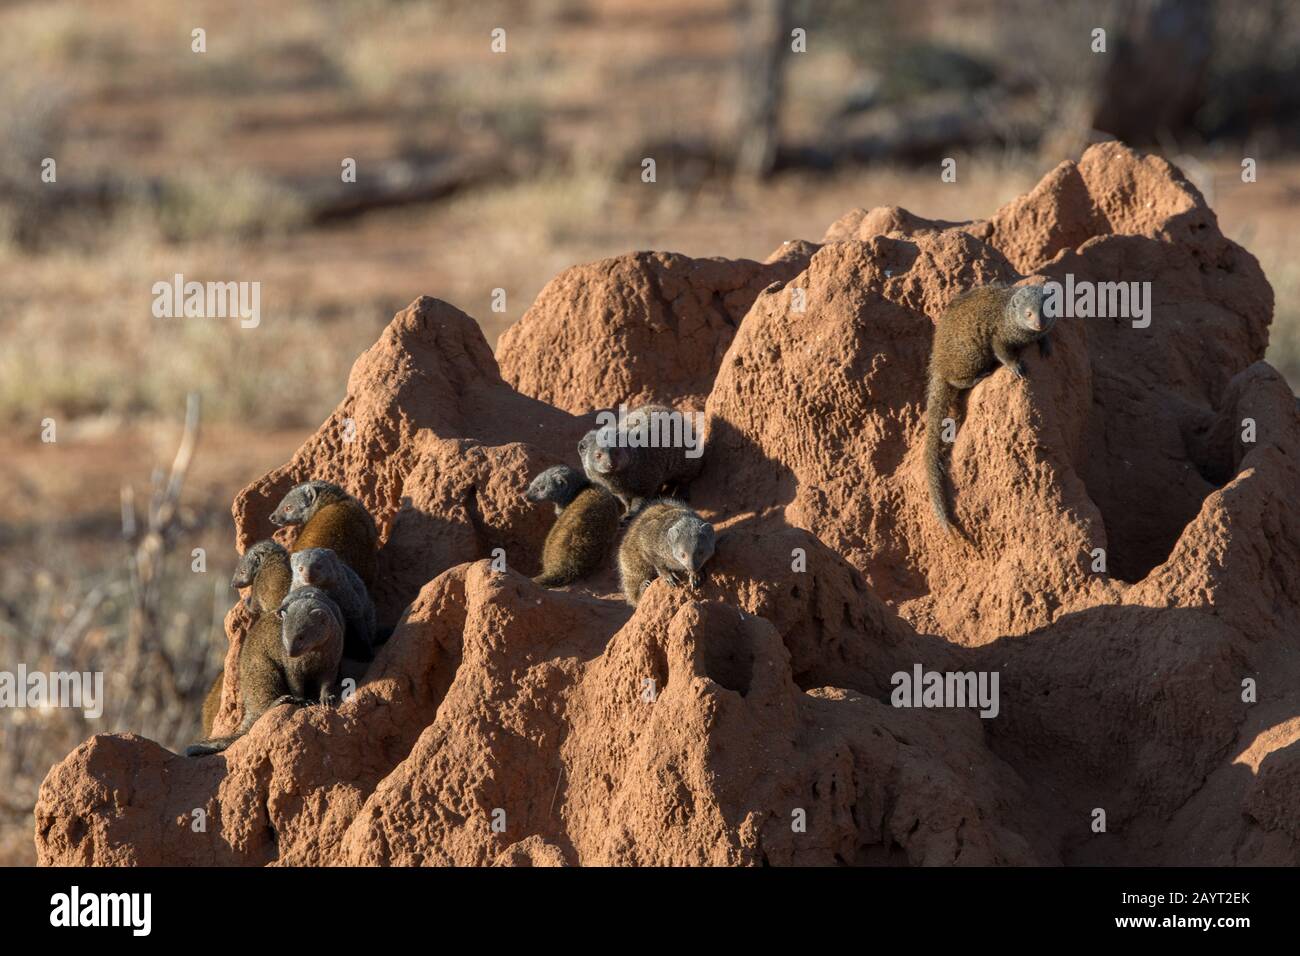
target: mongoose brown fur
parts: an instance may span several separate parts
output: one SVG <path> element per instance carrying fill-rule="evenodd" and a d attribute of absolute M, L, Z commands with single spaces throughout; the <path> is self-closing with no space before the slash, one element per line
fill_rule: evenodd
<path fill-rule="evenodd" d="M 244 602 L 255 614 L 265 610 L 276 611 L 290 587 L 292 576 L 289 553 L 282 545 L 270 538 L 250 546 L 239 559 L 231 583 L 235 589 L 251 588 Z"/>
<path fill-rule="evenodd" d="M 357 573 L 332 550 L 324 548 L 311 548 L 295 552 L 290 559 L 293 574 L 291 591 L 306 587 L 320 588 L 338 604 L 345 623 L 344 656 L 355 661 L 368 662 L 372 660 L 376 636 L 375 608 L 369 594 Z"/>
<path fill-rule="evenodd" d="M 340 662 L 342 658 L 344 625 L 341 611 L 329 596 L 316 588 L 301 588 L 288 594 L 278 609 L 259 613 L 245 638 L 239 658 L 240 676 L 239 689 L 243 706 L 243 719 L 235 733 L 225 737 L 206 739 L 187 748 L 186 756 L 201 756 L 222 751 L 247 732 L 267 710 L 286 702 L 302 705 L 314 702 L 329 705 L 337 701 Z"/>
<path fill-rule="evenodd" d="M 224 682 L 224 668 L 219 671 L 204 700 L 201 710 L 203 735 L 205 739 L 212 737 L 212 731 L 220 705 Z"/>
<path fill-rule="evenodd" d="M 631 522 L 619 547 L 618 558 L 621 585 L 628 602 L 635 606 L 648 585 L 657 577 L 665 578 L 673 586 L 680 585 L 684 577 L 694 588 L 699 582 L 701 569 L 713 554 L 717 538 L 713 527 L 682 502 L 670 499 L 662 499 L 648 503 Z"/>
<path fill-rule="evenodd" d="M 1026 378 L 1026 370 L 1019 353 L 1028 345 L 1037 341 L 1042 356 L 1049 357 L 1051 350 L 1048 336 L 1056 317 L 1044 314 L 1042 285 L 1019 287 L 989 286 L 973 289 L 956 298 L 937 320 L 929 368 L 924 455 L 930 498 L 936 518 L 948 530 L 955 531 L 945 499 L 944 470 L 941 458 L 943 422 L 961 391 L 970 389 L 1002 365 L 1019 378 Z"/>
<path fill-rule="evenodd" d="M 555 466 L 544 471 L 533 480 L 524 496 L 528 500 L 536 502 L 549 501 L 555 504 L 558 517 L 547 534 L 542 550 L 542 573 L 533 579 L 539 586 L 554 587 L 571 583 L 598 570 L 610 552 L 618 532 L 622 508 L 616 498 L 603 488 L 593 485 L 577 471 L 567 466 Z"/>
<path fill-rule="evenodd" d="M 279 662 L 282 656 L 280 648 L 280 621 L 275 610 L 259 613 L 245 636 L 239 655 L 239 692 L 242 704 L 243 718 L 236 732 L 224 737 L 213 737 L 205 714 L 205 739 L 185 749 L 185 756 L 200 756 L 222 751 L 250 729 L 257 719 L 288 693 Z"/>
<path fill-rule="evenodd" d="M 244 601 L 255 616 L 265 611 L 274 614 L 290 588 L 291 570 L 289 554 L 283 546 L 270 538 L 250 546 L 239 559 L 232 577 L 232 588 L 251 588 Z M 201 713 L 204 738 L 211 738 L 212 730 L 220 705 L 224 681 L 224 667 L 216 676 L 204 700 Z"/>
<path fill-rule="evenodd" d="M 368 590 L 372 590 L 375 582 L 378 535 L 374 520 L 362 504 L 337 485 L 313 478 L 296 486 L 287 493 L 270 517 L 275 526 L 302 525 L 290 551 L 295 552 L 318 547 L 332 549 L 357 573 Z"/>
<path fill-rule="evenodd" d="M 684 414 L 662 405 L 643 405 L 626 414 L 623 429 L 609 425 L 587 433 L 579 443 L 579 454 L 584 471 L 590 481 L 605 488 L 617 497 L 631 515 L 635 514 L 647 500 L 656 496 L 671 482 L 681 494 L 685 485 L 698 476 L 702 466 L 702 455 L 688 456 L 686 447 L 664 444 L 629 445 L 626 437 L 635 430 L 644 429 L 643 435 L 662 435 L 669 431 L 668 420 L 659 416 Z"/>

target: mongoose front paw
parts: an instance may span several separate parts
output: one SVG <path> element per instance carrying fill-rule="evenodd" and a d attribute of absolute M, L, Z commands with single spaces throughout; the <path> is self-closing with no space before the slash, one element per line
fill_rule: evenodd
<path fill-rule="evenodd" d="M 1027 367 L 1023 361 L 1017 361 L 1011 368 L 1016 377 L 1023 380 L 1027 378 Z"/>
<path fill-rule="evenodd" d="M 298 707 L 309 706 L 312 702 L 297 696 L 288 694 L 280 696 L 271 706 L 278 706 L 281 704 L 288 703 Z"/>

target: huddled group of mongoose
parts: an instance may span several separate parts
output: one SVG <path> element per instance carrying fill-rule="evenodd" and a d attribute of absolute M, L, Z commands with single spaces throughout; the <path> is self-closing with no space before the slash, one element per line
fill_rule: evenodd
<path fill-rule="evenodd" d="M 186 749 L 186 755 L 195 756 L 219 752 L 248 731 L 263 713 L 282 702 L 334 704 L 340 695 L 343 658 L 364 662 L 372 660 L 375 637 L 375 610 L 369 591 L 374 579 L 378 540 L 375 522 L 362 504 L 336 485 L 313 479 L 291 489 L 270 517 L 275 526 L 300 525 L 292 556 L 280 543 L 269 539 L 254 544 L 241 556 L 231 581 L 234 588 L 249 588 L 245 601 L 254 618 L 239 652 L 238 668 L 243 719 L 234 734 L 218 738 L 211 735 L 225 674 L 219 673 L 203 704 L 204 739 Z"/>
<path fill-rule="evenodd" d="M 239 689 L 244 717 L 233 736 L 213 738 L 212 727 L 220 701 L 224 674 L 219 674 L 203 704 L 204 739 L 185 751 L 193 756 L 218 752 L 249 730 L 261 714 L 281 702 L 334 704 L 338 699 L 343 661 L 369 662 L 377 645 L 375 610 L 370 591 L 375 582 L 378 535 L 374 521 L 363 505 L 337 485 L 313 479 L 292 488 L 269 518 L 275 526 L 301 525 L 291 553 L 269 538 L 250 546 L 238 563 L 231 585 L 248 589 L 245 601 L 254 618 L 239 655 Z M 553 504 L 557 516 L 543 544 L 537 585 L 559 587 L 599 572 L 616 546 L 620 586 L 627 601 L 635 606 L 650 583 L 660 577 L 673 586 L 696 585 L 716 546 L 716 530 L 678 497 L 699 473 L 703 460 L 678 443 L 628 440 L 635 429 L 654 431 L 660 416 L 681 414 L 661 405 L 644 405 L 628 413 L 622 423 L 588 431 L 577 445 L 581 471 L 566 465 L 551 466 L 535 476 L 522 496 L 529 502 Z M 1019 353 L 1035 341 L 1044 357 L 1050 355 L 1049 333 L 1056 319 L 1045 311 L 1043 286 L 976 288 L 957 297 L 936 322 L 929 368 L 923 461 L 935 517 L 946 530 L 955 531 L 945 499 L 942 462 L 943 422 L 959 395 L 1003 365 L 1021 379 L 1027 374 Z"/>
<path fill-rule="evenodd" d="M 1048 335 L 1056 319 L 1044 310 L 1044 289 L 1040 284 L 1015 288 L 996 285 L 974 288 L 954 299 L 936 323 L 929 366 L 924 461 L 932 507 L 939 522 L 947 531 L 955 531 L 946 502 L 942 466 L 943 422 L 960 392 L 971 389 L 1001 365 L 1023 380 L 1027 374 L 1019 353 L 1036 341 L 1044 358 L 1052 353 Z"/>
<path fill-rule="evenodd" d="M 701 568 L 713 554 L 716 537 L 713 527 L 679 499 L 656 497 L 667 491 L 682 495 L 687 484 L 699 474 L 703 458 L 690 456 L 684 445 L 662 442 L 629 440 L 635 430 L 651 436 L 668 433 L 659 427 L 661 416 L 681 415 L 664 405 L 644 405 L 630 411 L 619 426 L 609 425 L 588 432 L 577 444 L 583 474 L 565 465 L 550 467 L 535 477 L 523 497 L 532 502 L 553 502 L 558 516 L 543 545 L 542 573 L 533 580 L 549 587 L 571 583 L 600 570 L 612 550 L 621 524 L 628 523 L 617 551 L 621 587 L 628 602 L 635 606 L 649 583 L 660 576 L 673 585 L 698 583 Z"/>
<path fill-rule="evenodd" d="M 333 705 L 341 693 L 341 671 L 346 661 L 362 664 L 373 660 L 377 639 L 375 609 L 371 594 L 376 571 L 378 532 L 366 507 L 337 485 L 313 479 L 292 488 L 269 517 L 274 526 L 300 525 L 291 553 L 271 538 L 250 546 L 238 562 L 231 585 L 248 591 L 244 601 L 254 618 L 240 649 L 238 665 L 242 720 L 233 735 L 213 737 L 213 727 L 220 704 L 225 672 L 219 674 L 202 704 L 204 739 L 185 750 L 188 756 L 218 753 L 248 731 L 263 713 L 280 703 Z M 682 502 L 671 499 L 649 500 L 669 486 L 678 489 L 698 473 L 699 461 L 688 458 L 684 447 L 627 447 L 628 430 L 651 425 L 652 413 L 675 413 L 661 406 L 646 406 L 629 413 L 621 429 L 593 430 L 578 445 L 586 475 L 562 465 L 539 473 L 523 496 L 531 502 L 553 502 L 558 518 L 545 539 L 537 583 L 550 587 L 571 583 L 598 570 L 611 551 L 621 526 L 630 519 L 618 555 L 624 593 L 633 605 L 654 577 L 665 577 L 673 584 L 698 582 L 700 569 L 714 551 L 714 529 Z"/>

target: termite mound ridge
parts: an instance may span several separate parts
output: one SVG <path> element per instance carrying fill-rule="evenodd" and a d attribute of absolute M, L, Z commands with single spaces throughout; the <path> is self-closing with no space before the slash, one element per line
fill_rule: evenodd
<path fill-rule="evenodd" d="M 379 612 L 397 627 L 355 695 L 336 710 L 276 708 L 223 755 L 190 761 L 134 735 L 92 737 L 48 774 L 35 813 L 41 863 L 140 864 L 1295 864 L 1300 861 L 1300 815 L 1292 798 L 1300 757 L 1300 510 L 1300 424 L 1294 395 L 1262 359 L 1273 295 L 1252 256 L 1224 238 L 1200 195 L 1169 165 L 1108 143 L 1053 171 L 1032 191 L 980 223 L 932 223 L 897 208 L 849 214 L 819 243 L 794 243 L 768 265 L 652 255 L 575 268 L 529 311 L 533 330 L 502 343 L 503 375 L 472 317 L 430 297 L 415 301 L 356 363 L 342 404 L 290 462 L 241 491 L 234 507 L 240 548 L 272 532 L 267 516 L 284 490 L 308 475 L 337 481 L 366 503 L 381 525 Z M 703 404 L 709 419 L 705 469 L 690 498 L 722 531 L 704 586 L 694 594 L 655 582 L 635 611 L 618 600 L 612 572 L 560 591 L 528 581 L 551 516 L 518 497 L 532 473 L 573 456 L 593 409 L 649 398 Z M 1152 323 L 1062 319 L 1050 359 L 1030 354 L 1027 385 L 998 372 L 972 390 L 952 457 L 955 511 L 974 540 L 954 543 L 933 528 L 917 461 L 932 318 L 968 284 L 1064 277 L 1152 282 Z M 898 674 L 996 674 L 996 711 L 891 707 Z M 544 328 L 573 337 L 611 336 L 603 366 L 555 347 Z M 634 288 L 680 270 L 663 300 L 615 294 L 616 274 Z M 652 358 L 602 379 L 629 343 Z M 708 339 L 705 364 L 679 363 L 679 351 Z M 243 616 L 230 615 L 233 656 Z"/>

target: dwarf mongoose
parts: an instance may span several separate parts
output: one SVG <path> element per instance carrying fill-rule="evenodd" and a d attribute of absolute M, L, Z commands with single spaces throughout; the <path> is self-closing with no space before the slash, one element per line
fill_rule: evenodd
<path fill-rule="evenodd" d="M 535 502 L 549 501 L 554 503 L 558 517 L 548 533 L 542 550 L 542 573 L 532 580 L 546 588 L 569 584 L 598 570 L 610 551 L 618 532 L 622 509 L 616 498 L 603 488 L 594 485 L 574 469 L 567 466 L 555 466 L 544 471 L 533 480 L 524 495 L 525 499 Z"/>
<path fill-rule="evenodd" d="M 222 751 L 247 732 L 266 711 L 281 703 L 305 704 L 318 701 L 323 704 L 335 703 L 343 643 L 343 619 L 337 605 L 324 592 L 314 588 L 302 588 L 288 594 L 278 609 L 259 613 L 244 640 L 239 657 L 239 689 L 244 713 L 239 728 L 229 736 L 206 739 L 187 748 L 185 756 L 201 756 Z"/>
<path fill-rule="evenodd" d="M 345 626 L 344 617 L 337 603 L 323 590 L 313 587 L 302 587 L 290 590 L 279 610 L 282 627 L 281 643 L 284 656 L 284 670 L 289 696 L 303 703 L 318 702 L 323 705 L 337 704 L 339 689 L 339 670 L 343 654 Z"/>
<path fill-rule="evenodd" d="M 256 616 L 265 610 L 273 616 L 290 587 L 291 571 L 288 552 L 278 542 L 268 539 L 250 546 L 238 560 L 231 584 L 235 589 L 251 588 L 243 602 Z M 201 713 L 204 738 L 212 737 L 212 728 L 219 710 L 224 681 L 224 667 L 216 676 L 204 700 Z"/>
<path fill-rule="evenodd" d="M 924 457 L 932 506 L 940 523 L 950 530 L 954 529 L 946 504 L 941 456 L 943 422 L 960 392 L 972 388 L 1001 364 L 1019 378 L 1027 377 L 1020 355 L 1023 348 L 1036 341 L 1044 358 L 1052 351 L 1047 336 L 1056 318 L 1043 312 L 1044 290 L 1040 284 L 1018 288 L 991 286 L 976 288 L 955 298 L 936 323 L 929 369 Z"/>
<path fill-rule="evenodd" d="M 646 501 L 661 493 L 666 484 L 683 485 L 698 476 L 702 466 L 702 455 L 690 456 L 683 440 L 685 429 L 680 427 L 678 436 L 672 436 L 672 423 L 686 414 L 661 405 L 645 405 L 628 412 L 622 428 L 609 425 L 587 433 L 579 443 L 579 453 L 584 472 L 593 483 L 604 487 L 621 500 L 630 515 L 635 514 Z"/>
<path fill-rule="evenodd" d="M 258 614 L 246 635 L 239 656 L 239 682 L 238 689 L 242 705 L 242 720 L 237 730 L 229 736 L 214 738 L 210 736 L 210 727 L 204 726 L 209 737 L 185 749 L 185 756 L 200 756 L 222 751 L 251 728 L 258 718 L 277 703 L 288 692 L 280 665 L 280 622 L 275 609 Z"/>
<path fill-rule="evenodd" d="M 716 537 L 713 527 L 682 502 L 670 499 L 660 499 L 647 504 L 631 522 L 619 547 L 618 558 L 621 585 L 628 602 L 635 606 L 647 586 L 657 577 L 663 577 L 676 587 L 685 578 L 693 587 L 698 585 L 701 569 L 714 553 Z"/>
<path fill-rule="evenodd" d="M 530 483 L 523 495 L 525 500 L 533 503 L 552 502 L 557 516 L 561 514 L 565 506 L 571 502 L 590 482 L 583 474 L 568 466 L 561 465 L 548 468 L 539 473 Z M 580 453 L 583 446 L 580 441 Z"/>
<path fill-rule="evenodd" d="M 283 546 L 274 540 L 268 539 L 256 543 L 247 549 L 237 563 L 231 583 L 235 589 L 252 587 L 245 600 L 245 605 L 256 614 L 264 610 L 275 611 L 289 590 L 292 575 L 290 565 L 289 554 Z"/>
<path fill-rule="evenodd" d="M 337 485 L 325 481 L 313 479 L 295 486 L 285 496 L 269 518 L 275 526 L 302 525 L 291 549 L 296 552 L 316 547 L 328 548 L 334 551 L 357 573 L 368 590 L 373 588 L 376 571 L 378 533 L 372 517 L 362 504 Z"/>
<path fill-rule="evenodd" d="M 311 548 L 295 552 L 290 559 L 292 570 L 292 591 L 307 587 L 318 588 L 328 594 L 338 605 L 345 623 L 344 656 L 356 661 L 367 662 L 373 660 L 376 625 L 374 604 L 358 574 L 331 550 L 326 548 Z"/>

